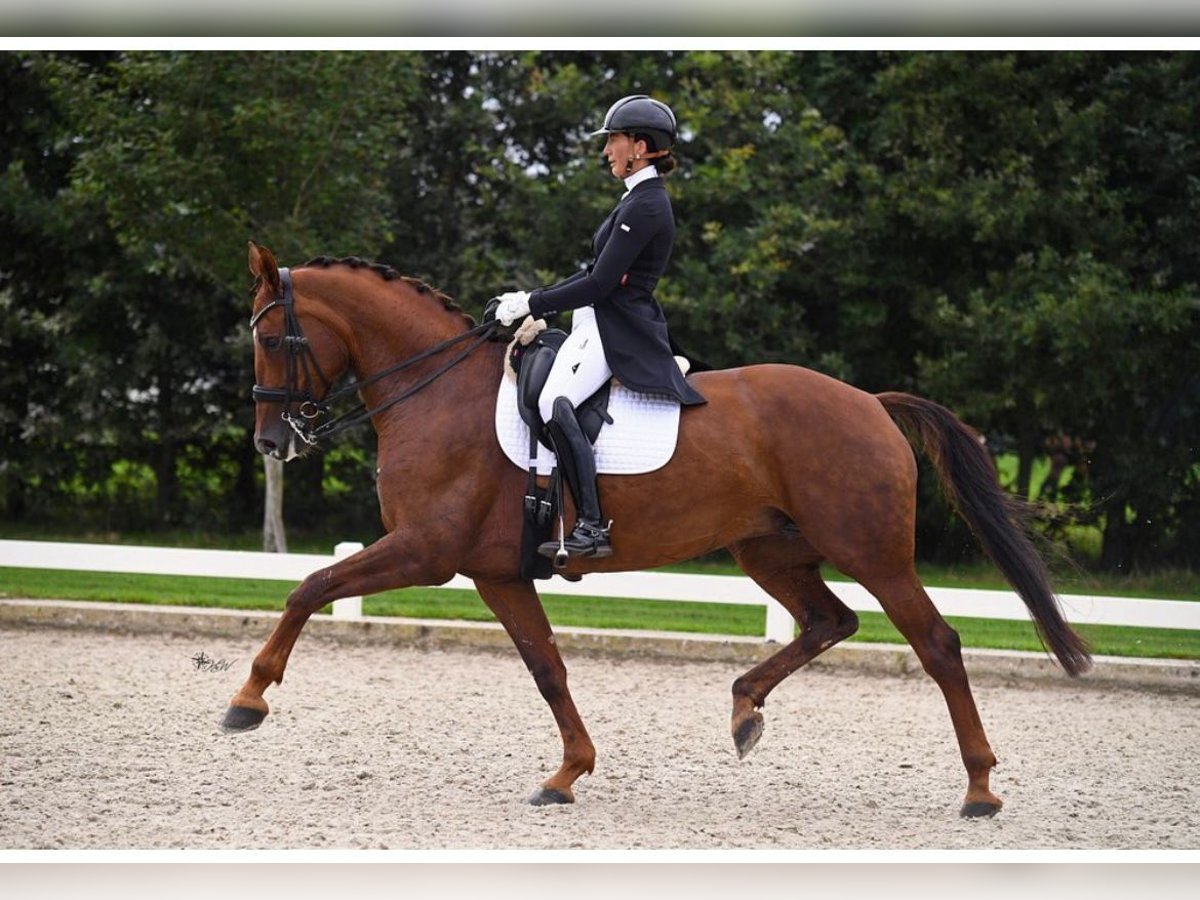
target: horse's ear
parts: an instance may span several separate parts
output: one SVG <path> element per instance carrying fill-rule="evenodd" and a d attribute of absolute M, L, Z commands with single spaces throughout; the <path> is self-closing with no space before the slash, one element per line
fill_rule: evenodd
<path fill-rule="evenodd" d="M 270 286 L 273 292 L 278 293 L 280 288 L 280 279 L 278 266 L 274 257 L 270 250 L 250 240 L 249 245 L 249 267 L 251 272 L 255 277 L 260 278 Z"/>

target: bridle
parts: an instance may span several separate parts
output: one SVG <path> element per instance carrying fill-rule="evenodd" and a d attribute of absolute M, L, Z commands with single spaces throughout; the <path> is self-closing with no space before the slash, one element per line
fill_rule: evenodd
<path fill-rule="evenodd" d="M 277 403 L 283 406 L 281 417 L 308 447 L 315 446 L 318 442 L 369 420 L 374 416 L 412 396 L 462 361 L 489 339 L 500 325 L 496 320 L 483 323 L 370 376 L 329 393 L 332 382 L 325 375 L 302 329 L 295 310 L 292 276 L 289 269 L 282 267 L 279 271 L 281 291 L 279 295 L 252 316 L 249 323 L 252 332 L 265 314 L 277 307 L 283 309 L 285 330 L 283 341 L 286 354 L 285 384 L 281 387 L 265 387 L 256 383 L 251 390 L 255 403 Z M 378 406 L 370 409 L 363 403 L 341 415 L 320 424 L 316 421 L 327 414 L 335 403 L 384 378 L 410 367 L 470 338 L 476 339 L 443 365 Z M 323 383 L 324 397 L 318 400 L 313 391 L 314 372 Z"/>
<path fill-rule="evenodd" d="M 286 365 L 285 384 L 280 388 L 269 388 L 256 384 L 251 388 L 254 402 L 279 403 L 284 407 L 282 417 L 307 442 L 307 425 L 321 414 L 312 390 L 314 369 L 324 383 L 325 391 L 329 389 L 331 382 L 324 374 L 303 332 L 295 312 L 291 272 L 285 268 L 280 270 L 281 294 L 252 316 L 249 325 L 252 333 L 261 319 L 274 308 L 281 307 L 284 313 L 285 329 L 283 341 L 286 352 Z M 292 414 L 292 406 L 299 402 L 299 419 Z M 306 388 L 300 390 L 299 377 L 302 371 Z"/>

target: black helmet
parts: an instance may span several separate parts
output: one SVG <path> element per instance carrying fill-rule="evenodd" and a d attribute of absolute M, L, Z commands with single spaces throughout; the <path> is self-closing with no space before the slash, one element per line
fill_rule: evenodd
<path fill-rule="evenodd" d="M 590 133 L 592 137 L 612 133 L 629 133 L 648 134 L 655 142 L 654 150 L 665 150 L 672 146 L 676 138 L 677 131 L 676 118 L 669 106 L 646 95 L 641 94 L 627 96 L 614 103 L 606 114 L 602 128 Z"/>

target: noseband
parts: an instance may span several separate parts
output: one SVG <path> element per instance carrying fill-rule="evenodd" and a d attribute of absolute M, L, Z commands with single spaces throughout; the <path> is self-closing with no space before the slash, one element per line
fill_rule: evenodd
<path fill-rule="evenodd" d="M 256 383 L 251 390 L 254 403 L 277 403 L 283 406 L 281 417 L 309 447 L 314 446 L 321 440 L 367 421 L 376 414 L 401 402 L 419 391 L 459 363 L 490 338 L 500 324 L 495 320 L 478 325 L 360 381 L 356 381 L 318 401 L 313 392 L 313 373 L 319 376 L 327 393 L 332 383 L 324 374 L 295 314 L 292 276 L 288 268 L 279 269 L 281 294 L 254 314 L 249 323 L 252 331 L 267 312 L 277 307 L 283 308 L 285 329 L 283 340 L 286 353 L 285 384 L 281 387 L 264 387 Z M 478 338 L 441 367 L 373 409 L 368 409 L 364 403 L 338 417 L 321 424 L 315 421 L 328 413 L 334 403 L 382 379 L 431 357 L 471 337 Z M 298 404 L 297 415 L 291 409 Z M 299 386 L 302 376 L 305 387 Z"/>

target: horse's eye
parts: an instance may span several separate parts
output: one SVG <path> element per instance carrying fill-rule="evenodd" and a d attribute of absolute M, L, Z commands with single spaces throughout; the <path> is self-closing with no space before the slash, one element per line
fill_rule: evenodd
<path fill-rule="evenodd" d="M 281 343 L 279 336 L 269 335 L 260 336 L 260 343 L 266 350 L 277 350 Z"/>

